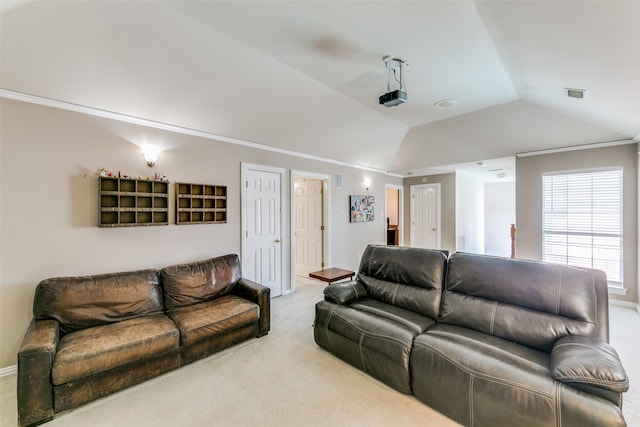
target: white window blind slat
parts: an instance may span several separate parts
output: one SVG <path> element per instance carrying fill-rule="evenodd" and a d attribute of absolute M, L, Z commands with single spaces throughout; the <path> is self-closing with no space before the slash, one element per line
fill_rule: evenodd
<path fill-rule="evenodd" d="M 543 261 L 604 270 L 611 284 L 622 286 L 622 169 L 615 170 L 547 175 L 543 175 Z"/>

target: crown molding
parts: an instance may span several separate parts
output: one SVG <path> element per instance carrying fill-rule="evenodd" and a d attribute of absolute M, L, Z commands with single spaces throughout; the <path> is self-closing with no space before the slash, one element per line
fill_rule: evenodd
<path fill-rule="evenodd" d="M 403 177 L 401 175 L 377 168 L 322 157 L 266 145 L 249 141 L 176 125 L 155 121 L 91 107 L 18 92 L 0 88 L 0 97 L 79 113 L 153 128 L 228 143 L 292 156 L 327 163 L 373 172 L 395 177 Z"/>
<path fill-rule="evenodd" d="M 634 139 L 628 139 L 624 140 L 619 140 L 588 144 L 555 148 L 535 151 L 516 153 L 516 157 L 526 157 L 539 155 L 581 150 L 599 148 L 630 144 L 636 142 Z"/>

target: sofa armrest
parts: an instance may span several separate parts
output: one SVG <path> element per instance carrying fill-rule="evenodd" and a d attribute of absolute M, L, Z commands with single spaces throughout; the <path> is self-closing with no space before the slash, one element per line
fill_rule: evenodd
<path fill-rule="evenodd" d="M 324 290 L 325 300 L 340 305 L 349 305 L 366 298 L 367 296 L 367 289 L 358 281 L 349 281 L 347 282 L 343 282 L 327 286 Z"/>
<path fill-rule="evenodd" d="M 257 283 L 245 278 L 241 278 L 232 289 L 231 293 L 246 299 L 258 305 L 260 309 L 260 313 L 258 337 L 268 334 L 270 327 L 270 288 Z"/>
<path fill-rule="evenodd" d="M 53 400 L 53 387 L 51 379 L 51 371 L 58 344 L 60 327 L 58 321 L 52 319 L 40 320 L 34 319 L 28 327 L 17 356 L 18 362 L 17 385 L 18 419 L 18 425 L 23 426 L 41 423 L 52 418 L 54 413 Z"/>
<path fill-rule="evenodd" d="M 566 336 L 556 341 L 551 353 L 551 372 L 554 379 L 567 384 L 587 385 L 618 393 L 627 392 L 629 385 L 628 378 L 617 353 L 609 343 L 597 338 L 578 336 Z"/>

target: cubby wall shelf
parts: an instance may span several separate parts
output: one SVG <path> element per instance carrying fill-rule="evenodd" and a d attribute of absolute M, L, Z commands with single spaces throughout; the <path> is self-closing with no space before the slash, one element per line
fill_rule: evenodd
<path fill-rule="evenodd" d="M 168 195 L 169 183 L 165 182 L 149 180 L 142 180 L 127 178 L 99 177 L 99 227 L 118 227 L 164 225 L 168 225 Z"/>
<path fill-rule="evenodd" d="M 176 224 L 180 225 L 187 224 L 202 224 L 227 223 L 227 186 L 184 183 L 176 183 Z"/>

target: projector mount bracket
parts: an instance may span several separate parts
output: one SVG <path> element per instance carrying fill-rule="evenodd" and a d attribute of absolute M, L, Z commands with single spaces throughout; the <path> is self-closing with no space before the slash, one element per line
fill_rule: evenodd
<path fill-rule="evenodd" d="M 405 89 L 403 74 L 403 66 L 408 66 L 409 64 L 405 61 L 399 58 L 388 55 L 382 58 L 388 71 L 388 77 L 387 90 L 389 93 L 390 89 L 391 75 L 393 74 L 394 79 L 399 83 L 401 91 Z M 396 76 L 396 72 L 398 72 L 399 76 Z"/>

